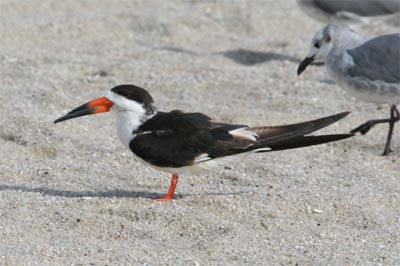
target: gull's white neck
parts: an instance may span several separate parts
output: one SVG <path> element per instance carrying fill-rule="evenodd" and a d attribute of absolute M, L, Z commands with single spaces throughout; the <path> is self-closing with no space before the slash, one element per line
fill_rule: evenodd
<path fill-rule="evenodd" d="M 334 36 L 332 41 L 334 44 L 334 46 L 329 56 L 340 55 L 347 50 L 355 48 L 363 44 L 369 40 L 373 38 L 371 37 L 357 34 L 351 31 L 342 31 L 335 36 Z"/>

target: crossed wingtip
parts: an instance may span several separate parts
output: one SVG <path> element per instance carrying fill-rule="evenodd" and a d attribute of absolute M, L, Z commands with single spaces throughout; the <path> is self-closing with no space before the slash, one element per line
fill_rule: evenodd
<path fill-rule="evenodd" d="M 341 112 L 324 118 L 326 119 L 330 119 L 331 121 L 334 120 L 332 121 L 337 121 L 342 119 L 351 113 L 352 112 L 346 111 L 345 112 Z"/>
<path fill-rule="evenodd" d="M 340 116 L 345 117 L 351 113 L 350 111 L 345 111 L 338 114 Z"/>

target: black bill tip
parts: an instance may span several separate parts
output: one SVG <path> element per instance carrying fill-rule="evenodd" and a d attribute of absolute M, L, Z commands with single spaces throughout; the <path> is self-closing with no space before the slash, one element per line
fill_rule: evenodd
<path fill-rule="evenodd" d="M 310 57 L 306 57 L 299 65 L 297 71 L 297 75 L 300 75 L 307 67 L 309 65 L 314 61 L 314 56 Z"/>
<path fill-rule="evenodd" d="M 89 115 L 93 114 L 97 108 L 95 107 L 90 107 L 86 104 L 75 109 L 63 116 L 59 118 L 54 121 L 54 124 L 67 120 L 78 117 L 82 116 Z"/>

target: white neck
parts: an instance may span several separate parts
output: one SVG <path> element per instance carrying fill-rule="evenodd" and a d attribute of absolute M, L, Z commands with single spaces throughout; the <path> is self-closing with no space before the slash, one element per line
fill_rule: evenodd
<path fill-rule="evenodd" d="M 135 101 L 126 99 L 126 98 L 113 92 L 109 90 L 106 97 L 111 100 L 114 104 L 112 110 L 116 112 L 117 116 L 117 132 L 120 139 L 123 144 L 129 147 L 129 144 L 136 135 L 132 133 L 135 131 L 146 121 L 151 118 L 157 113 L 156 109 L 154 105 L 152 107 L 152 111 L 150 114 L 143 105 Z"/>
<path fill-rule="evenodd" d="M 336 39 L 333 39 L 334 44 L 333 48 L 326 58 L 325 61 L 327 69 L 333 76 L 333 77 L 337 77 L 337 75 L 344 75 L 343 71 L 347 71 L 348 65 L 354 64 L 353 59 L 345 52 L 349 49 L 352 49 L 361 45 L 372 38 L 370 37 L 359 35 L 350 31 L 343 31 L 340 36 L 335 36 Z M 340 77 L 335 80 L 340 83 Z"/>
<path fill-rule="evenodd" d="M 138 129 L 141 124 L 140 119 L 141 121 L 141 119 L 140 115 L 134 112 L 124 111 L 126 112 L 117 112 L 117 133 L 121 141 L 124 145 L 129 147 L 130 140 L 131 141 L 134 137 L 133 132 Z"/>
<path fill-rule="evenodd" d="M 335 44 L 331 53 L 334 54 L 341 54 L 346 50 L 355 48 L 361 45 L 372 38 L 372 37 L 360 35 L 355 33 L 351 31 L 342 31 L 341 33 L 334 37 L 332 41 Z"/>
<path fill-rule="evenodd" d="M 117 112 L 117 133 L 121 141 L 125 146 L 129 147 L 129 145 L 132 140 L 137 135 L 133 133 L 144 123 L 144 122 L 153 117 L 156 113 L 156 112 L 150 116 L 136 113 L 137 112 L 125 111 L 121 111 Z"/>

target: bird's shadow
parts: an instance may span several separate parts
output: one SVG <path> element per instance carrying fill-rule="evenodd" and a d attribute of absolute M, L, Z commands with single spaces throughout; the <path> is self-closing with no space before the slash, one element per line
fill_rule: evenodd
<path fill-rule="evenodd" d="M 336 83 L 332 80 L 327 79 L 323 79 L 318 81 L 322 82 L 320 83 L 324 83 L 329 85 L 333 85 Z"/>
<path fill-rule="evenodd" d="M 156 48 L 160 50 L 164 50 L 172 52 L 181 53 L 187 54 L 193 56 L 205 56 L 220 55 L 233 61 L 238 64 L 249 66 L 255 65 L 270 61 L 288 61 L 298 63 L 301 61 L 298 57 L 290 56 L 273 52 L 262 52 L 249 50 L 240 48 L 238 49 L 230 50 L 219 52 L 204 53 L 192 51 L 188 49 L 180 47 L 168 46 L 161 46 L 161 47 Z"/>
<path fill-rule="evenodd" d="M 155 198 L 159 197 L 164 196 L 163 194 L 140 191 L 132 191 L 116 189 L 112 190 L 102 191 L 73 191 L 67 190 L 53 189 L 45 187 L 32 187 L 17 185 L 0 185 L 0 191 L 15 191 L 22 192 L 39 193 L 45 196 L 54 196 L 70 198 L 94 197 L 109 198 Z"/>
<path fill-rule="evenodd" d="M 221 53 L 223 56 L 239 64 L 249 66 L 263 63 L 265 62 L 278 60 L 279 61 L 287 61 L 299 63 L 301 60 L 296 57 L 285 55 L 273 52 L 262 52 L 254 51 L 243 49 L 238 49 L 234 50 L 230 50 L 222 52 Z"/>
<path fill-rule="evenodd" d="M 116 189 L 112 190 L 102 191 L 74 191 L 66 190 L 52 189 L 44 187 L 32 187 L 17 185 L 0 185 L 0 191 L 15 191 L 20 192 L 39 193 L 45 196 L 53 196 L 69 198 L 141 198 L 154 199 L 159 198 L 165 196 L 165 194 L 142 191 L 132 191 Z M 221 193 L 205 193 L 202 195 L 212 195 L 216 196 L 229 195 L 235 195 L 247 193 L 248 192 L 240 191 L 239 192 Z M 194 196 L 194 194 L 181 194 L 177 193 L 174 198 L 182 198 L 187 197 Z"/>

